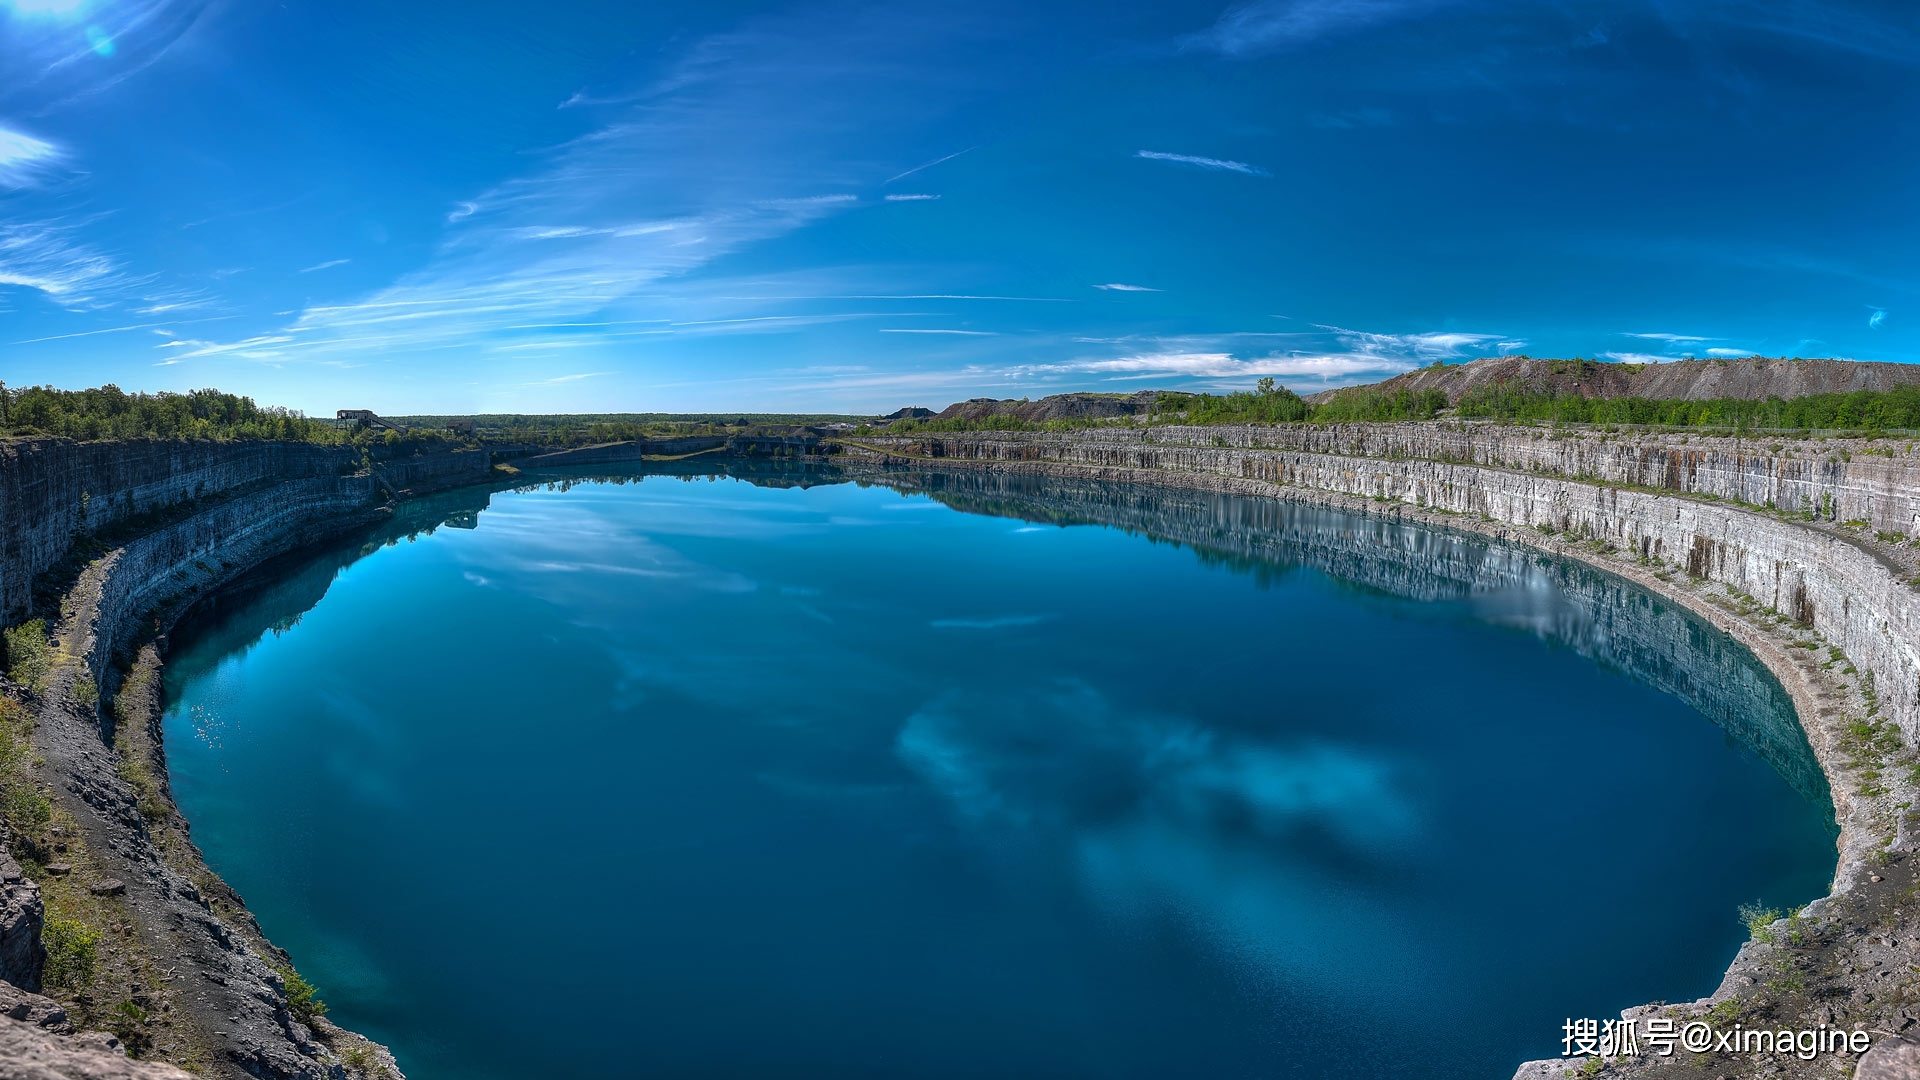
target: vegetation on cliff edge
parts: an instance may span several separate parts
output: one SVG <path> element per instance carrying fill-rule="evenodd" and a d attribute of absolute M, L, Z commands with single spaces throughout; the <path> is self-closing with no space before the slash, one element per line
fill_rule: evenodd
<path fill-rule="evenodd" d="M 1875 430 L 1920 428 L 1920 387 L 1901 387 L 1885 391 L 1863 391 L 1756 400 L 1726 398 L 1699 400 L 1628 398 L 1603 399 L 1511 389 L 1495 386 L 1467 393 L 1457 405 L 1456 415 L 1505 421 L 1634 425 L 1663 427 L 1798 430 Z"/>

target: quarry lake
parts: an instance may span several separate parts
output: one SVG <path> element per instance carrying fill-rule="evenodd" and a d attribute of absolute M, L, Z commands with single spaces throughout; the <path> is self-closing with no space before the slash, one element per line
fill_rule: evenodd
<path fill-rule="evenodd" d="M 1298 503 L 982 473 L 904 472 L 862 484 L 833 473 L 770 470 L 743 476 L 580 477 L 409 503 L 416 520 L 284 563 L 209 604 L 174 636 L 164 729 L 175 793 L 200 846 L 347 1025 L 391 1045 L 412 1080 L 550 1077 L 1507 1077 L 1523 1058 L 1558 1055 L 1563 1020 L 1711 993 L 1744 936 L 1738 904 L 1796 905 L 1826 893 L 1836 860 L 1828 792 L 1778 682 L 1722 633 L 1624 581 L 1522 547 Z"/>

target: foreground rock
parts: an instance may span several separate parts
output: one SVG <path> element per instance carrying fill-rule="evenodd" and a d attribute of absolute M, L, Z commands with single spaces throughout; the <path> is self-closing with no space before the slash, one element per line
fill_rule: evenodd
<path fill-rule="evenodd" d="M 11 1019 L 0 1019 L 0 1078 L 7 1080 L 194 1080 L 193 1075 L 169 1064 L 130 1060 L 114 1036 L 96 1032 L 69 1036 L 59 1035 L 43 1027 Z"/>

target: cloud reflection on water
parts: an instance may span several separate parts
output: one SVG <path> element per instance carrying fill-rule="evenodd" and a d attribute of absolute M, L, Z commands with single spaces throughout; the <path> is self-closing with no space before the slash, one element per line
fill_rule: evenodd
<path fill-rule="evenodd" d="M 1083 682 L 1063 680 L 1032 693 L 950 693 L 925 704 L 904 722 L 894 746 L 900 759 L 951 807 L 956 824 L 986 849 L 1037 843 L 1062 850 L 1081 886 L 1118 926 L 1143 929 L 1169 921 L 1211 942 L 1217 959 L 1278 984 L 1306 982 L 1352 990 L 1357 982 L 1338 969 L 1356 962 L 1422 967 L 1429 951 L 1378 894 L 1416 856 L 1424 830 L 1423 812 L 1399 765 L 1379 755 L 1321 740 L 1256 740 L 1176 717 L 1129 713 Z"/>

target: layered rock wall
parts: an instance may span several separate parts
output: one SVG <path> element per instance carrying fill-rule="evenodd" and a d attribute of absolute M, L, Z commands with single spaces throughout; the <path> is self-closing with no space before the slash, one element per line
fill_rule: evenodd
<path fill-rule="evenodd" d="M 1873 678 L 1880 701 L 1912 741 L 1920 738 L 1920 596 L 1901 568 L 1860 538 L 1812 522 L 1859 520 L 1886 532 L 1920 532 L 1920 464 L 1904 441 L 1795 441 L 1777 445 L 1730 439 L 1628 436 L 1450 423 L 1103 429 L 1072 433 L 989 433 L 864 440 L 872 450 L 905 458 L 1117 479 L 1142 479 L 1268 494 L 1303 489 L 1403 503 L 1560 534 L 1569 532 L 1638 553 L 1645 561 L 1730 586 L 1819 631 Z"/>
<path fill-rule="evenodd" d="M 57 439 L 0 442 L 0 598 L 0 622 L 13 622 L 29 608 L 33 581 L 62 558 L 78 536 L 102 532 L 144 516 L 266 482 L 349 474 L 357 468 L 360 453 L 350 448 L 283 442 L 200 442 L 184 440 L 141 440 L 83 443 Z"/>
<path fill-rule="evenodd" d="M 1414 600 L 1477 603 L 1487 619 L 1526 629 L 1682 698 L 1769 762 L 1797 790 L 1813 801 L 1830 805 L 1830 791 L 1783 686 L 1753 655 L 1686 609 L 1620 579 L 1527 546 L 1466 533 L 1430 529 L 1283 499 L 1255 499 L 1216 492 L 1149 485 L 1121 485 L 978 470 L 911 472 L 887 469 L 883 482 L 900 490 L 919 491 L 959 509 L 1051 523 L 1093 522 L 1190 546 L 1211 560 L 1233 562 L 1256 574 L 1278 567 L 1304 566 Z"/>
<path fill-rule="evenodd" d="M 362 501 L 384 493 L 417 492 L 482 481 L 489 472 L 488 454 L 482 450 L 436 452 L 378 460 L 367 474 L 360 448 L 287 442 L 152 440 L 83 443 L 57 439 L 0 441 L 0 602 L 0 623 L 16 622 L 31 606 L 34 581 L 65 556 L 77 539 L 136 527 L 273 485 L 306 481 L 356 488 Z"/>

